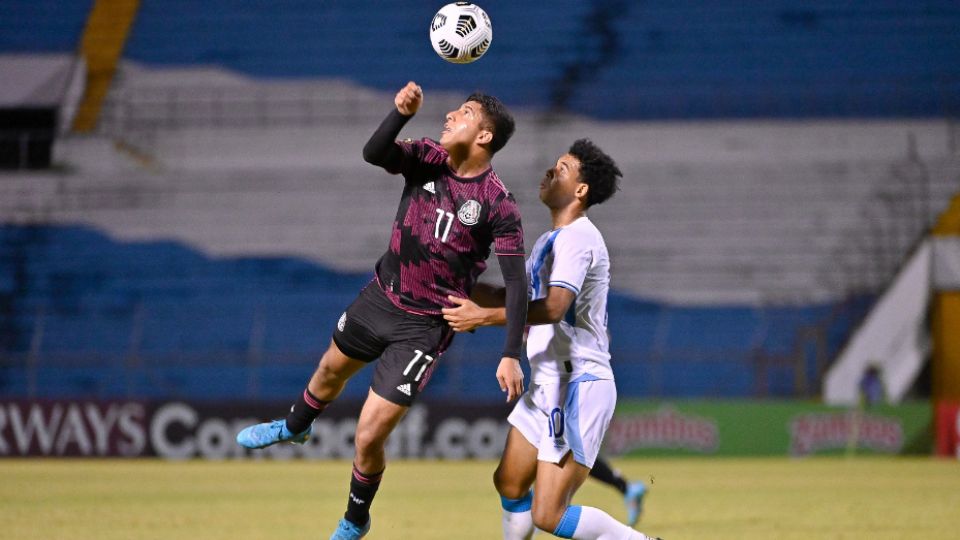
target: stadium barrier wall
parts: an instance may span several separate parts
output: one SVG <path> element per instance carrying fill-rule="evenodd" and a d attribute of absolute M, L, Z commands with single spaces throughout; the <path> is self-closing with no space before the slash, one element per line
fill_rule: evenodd
<path fill-rule="evenodd" d="M 263 414 L 281 414 L 289 404 L 274 402 L 148 402 L 137 400 L 115 401 L 21 401 L 0 401 L 0 457 L 158 457 L 166 459 L 350 459 L 353 455 L 353 439 L 360 405 L 359 401 L 336 402 L 314 423 L 314 435 L 306 445 L 280 445 L 253 453 L 237 445 L 233 437 L 245 426 L 266 418 Z M 696 401 L 660 402 L 622 401 L 608 431 L 603 453 L 618 456 L 674 455 L 707 456 L 801 456 L 844 453 L 889 454 L 930 454 L 932 449 L 931 425 L 932 411 L 928 404 L 916 403 L 865 410 L 845 409 L 793 401 Z M 505 420 L 510 408 L 507 404 L 469 404 L 429 401 L 415 405 L 388 440 L 388 455 L 394 458 L 447 459 L 493 459 L 500 455 L 509 427 Z"/>

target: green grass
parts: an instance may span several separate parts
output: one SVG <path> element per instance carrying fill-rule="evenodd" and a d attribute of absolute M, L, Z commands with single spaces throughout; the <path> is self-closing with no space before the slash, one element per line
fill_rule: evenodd
<path fill-rule="evenodd" d="M 147 460 L 1 460 L 0 465 L 0 538 L 23 540 L 87 539 L 240 540 L 291 538 L 326 539 L 345 508 L 350 462 L 267 462 L 167 462 Z M 631 477 L 653 482 L 639 529 L 669 540 L 722 539 L 957 539 L 960 535 L 960 465 L 955 461 L 895 458 L 741 459 L 684 459 L 621 460 L 617 464 Z M 492 462 L 395 461 L 390 464 L 373 508 L 372 540 L 500 539 L 500 502 L 491 485 Z M 577 496 L 576 503 L 600 507 L 622 520 L 625 515 L 617 492 L 590 480 Z"/>

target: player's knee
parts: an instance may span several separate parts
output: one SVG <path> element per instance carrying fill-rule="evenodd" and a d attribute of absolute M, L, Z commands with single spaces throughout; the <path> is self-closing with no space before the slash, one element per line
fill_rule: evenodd
<path fill-rule="evenodd" d="M 333 386 L 342 384 L 349 378 L 345 372 L 345 370 L 339 369 L 331 362 L 327 362 L 322 358 L 314 375 L 315 380 L 323 386 Z"/>
<path fill-rule="evenodd" d="M 358 426 L 355 435 L 355 447 L 358 454 L 365 455 L 373 453 L 382 453 L 387 435 L 380 433 L 376 426 Z"/>
<path fill-rule="evenodd" d="M 525 496 L 529 489 L 528 487 L 520 486 L 516 481 L 512 481 L 509 475 L 507 475 L 499 468 L 493 473 L 493 483 L 498 493 L 503 497 L 510 499 L 519 499 Z"/>
<path fill-rule="evenodd" d="M 565 508 L 555 507 L 551 505 L 539 504 L 535 502 L 531 510 L 533 522 L 536 527 L 541 530 L 550 532 L 555 530 L 561 521 Z"/>
<path fill-rule="evenodd" d="M 503 475 L 499 467 L 493 472 L 492 478 L 494 485 L 499 494 L 506 496 L 503 494 L 504 483 Z"/>

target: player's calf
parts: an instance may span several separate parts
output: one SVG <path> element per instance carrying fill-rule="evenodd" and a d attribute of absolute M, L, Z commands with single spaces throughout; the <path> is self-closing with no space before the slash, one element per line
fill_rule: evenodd
<path fill-rule="evenodd" d="M 534 525 L 539 529 L 545 531 L 554 531 L 560 523 L 567 509 L 566 506 L 557 507 L 550 505 L 538 504 L 534 504 L 532 508 L 532 517 Z"/>

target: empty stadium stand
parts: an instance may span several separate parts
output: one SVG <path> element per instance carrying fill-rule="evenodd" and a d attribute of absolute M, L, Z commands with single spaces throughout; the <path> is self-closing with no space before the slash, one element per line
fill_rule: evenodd
<path fill-rule="evenodd" d="M 87 17 L 93 5 L 93 0 L 11 0 L 0 3 L 0 51 L 7 53 L 67 52 L 76 50 Z"/>
<path fill-rule="evenodd" d="M 371 275 L 335 273 L 298 258 L 210 258 L 177 242 L 118 242 L 86 226 L 0 226 L 4 266 L 14 271 L 0 286 L 6 314 L 3 319 L 4 361 L 0 366 L 0 391 L 9 396 L 110 397 L 134 396 L 220 399 L 242 395 L 252 398 L 296 392 L 327 342 L 332 323 Z M 776 351 L 792 345 L 796 326 L 824 321 L 832 306 L 769 307 L 757 306 L 686 307 L 639 301 L 616 292 L 611 300 L 611 331 L 620 384 L 625 394 L 685 396 L 753 395 L 758 382 L 753 371 L 745 368 L 755 350 Z M 491 373 L 503 336 L 493 331 L 457 338 L 434 382 L 437 397 L 465 396 L 494 399 L 499 393 Z M 786 376 L 774 377 L 772 395 L 793 393 L 791 365 Z M 853 320 L 849 318 L 829 322 L 842 337 Z M 361 381 L 350 385 L 347 396 L 361 397 L 366 388 Z"/>
<path fill-rule="evenodd" d="M 590 136 L 617 158 L 626 173 L 622 193 L 592 213 L 612 251 L 615 291 L 609 304 L 612 344 L 621 396 L 804 396 L 814 394 L 825 368 L 903 257 L 960 185 L 960 137 L 955 119 L 960 93 L 960 9 L 952 2 L 744 2 L 724 9 L 688 1 L 660 5 L 612 0 L 524 3 L 490 0 L 482 4 L 494 20 L 494 45 L 484 59 L 467 69 L 442 63 L 427 45 L 426 22 L 436 7 L 421 3 L 288 2 L 277 4 L 143 0 L 95 133 L 57 141 L 54 172 L 0 175 L 0 392 L 11 397 L 285 398 L 299 391 L 328 338 L 332 322 L 370 274 L 372 263 L 383 249 L 398 194 L 395 179 L 361 163 L 358 151 L 403 82 L 414 78 L 428 91 L 425 108 L 405 133 L 435 137 L 441 115 L 476 87 L 502 96 L 517 112 L 520 130 L 495 163 L 523 208 L 528 245 L 549 225 L 532 189 L 543 170 L 575 137 Z M 75 52 L 92 1 L 7 0 L 0 5 L 0 53 Z M 433 396 L 501 399 L 491 374 L 502 335 L 493 329 L 457 339 L 431 383 Z M 362 377 L 347 389 L 353 397 L 365 391 Z"/>
<path fill-rule="evenodd" d="M 750 1 L 721 6 L 692 1 L 652 4 L 613 0 L 582 2 L 571 0 L 535 4 L 493 0 L 482 3 L 494 22 L 494 44 L 487 56 L 468 71 L 439 61 L 426 45 L 427 24 L 436 6 L 423 3 L 295 3 L 282 9 L 268 4 L 239 10 L 228 0 L 176 2 L 144 1 L 126 57 L 153 65 L 218 64 L 259 78 L 346 77 L 366 86 L 388 90 L 411 78 L 438 89 L 485 87 L 513 104 L 549 109 L 565 108 L 582 114 L 611 119 L 848 116 L 934 116 L 960 113 L 960 32 L 960 7 L 948 0 L 921 3 L 887 0 L 866 4 L 851 2 Z M 360 42 L 366 53 L 354 54 Z"/>

